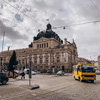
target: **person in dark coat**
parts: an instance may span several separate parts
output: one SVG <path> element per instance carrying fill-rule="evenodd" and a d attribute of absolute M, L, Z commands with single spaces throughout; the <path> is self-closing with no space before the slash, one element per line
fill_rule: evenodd
<path fill-rule="evenodd" d="M 25 75 L 24 71 L 20 74 L 22 75 L 21 79 L 25 79 Z"/>

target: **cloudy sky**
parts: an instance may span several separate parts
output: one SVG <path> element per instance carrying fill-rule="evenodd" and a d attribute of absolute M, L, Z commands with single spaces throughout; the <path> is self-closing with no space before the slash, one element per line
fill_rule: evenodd
<path fill-rule="evenodd" d="M 3 34 L 5 30 L 4 45 L 4 50 L 8 50 L 7 49 L 9 45 L 11 50 L 12 49 L 27 48 L 29 43 L 30 44 L 33 40 L 33 36 L 36 36 L 39 28 L 41 31 L 46 29 L 46 26 L 48 22 L 46 19 L 49 19 L 49 21 L 52 25 L 52 27 L 57 27 L 56 29 L 52 29 L 62 38 L 60 39 L 64 39 L 66 37 L 71 43 L 74 38 L 78 49 L 78 53 L 79 57 L 83 57 L 87 59 L 96 60 L 97 60 L 98 55 L 100 55 L 100 0 L 0 0 L 0 51 L 2 51 L 2 46 Z M 66 26 L 66 28 L 64 30 L 62 26 Z"/>

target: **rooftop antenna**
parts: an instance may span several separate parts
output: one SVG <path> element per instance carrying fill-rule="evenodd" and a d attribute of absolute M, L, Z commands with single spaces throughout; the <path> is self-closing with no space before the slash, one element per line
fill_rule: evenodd
<path fill-rule="evenodd" d="M 9 45 L 8 48 L 8 52 L 10 48 L 10 47 Z"/>

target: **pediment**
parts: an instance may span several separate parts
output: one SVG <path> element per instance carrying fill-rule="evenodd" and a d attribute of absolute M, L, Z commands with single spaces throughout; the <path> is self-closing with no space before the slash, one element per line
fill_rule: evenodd
<path fill-rule="evenodd" d="M 35 40 L 35 42 L 45 42 L 49 40 L 48 38 L 43 37 L 38 40 Z"/>

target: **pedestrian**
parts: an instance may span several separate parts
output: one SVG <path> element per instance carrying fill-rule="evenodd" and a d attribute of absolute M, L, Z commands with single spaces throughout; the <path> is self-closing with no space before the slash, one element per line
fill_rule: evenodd
<path fill-rule="evenodd" d="M 22 75 L 21 79 L 23 79 L 24 78 L 25 80 L 25 75 L 24 71 L 20 74 Z"/>

